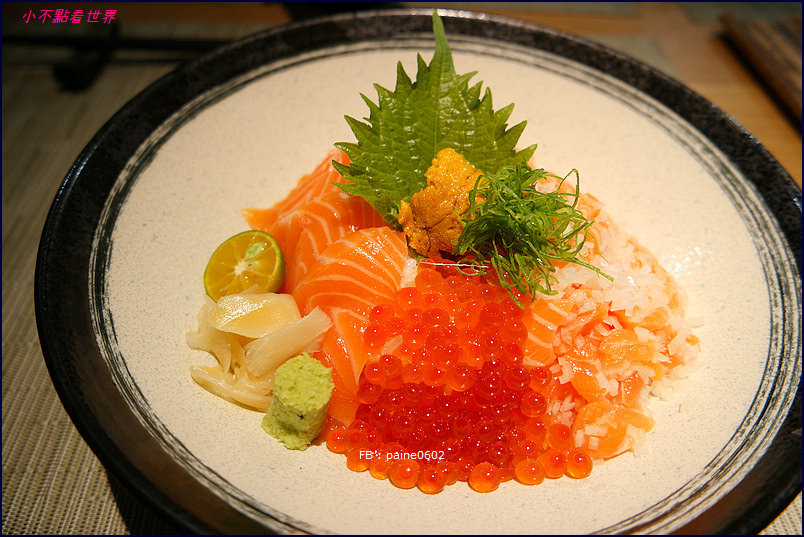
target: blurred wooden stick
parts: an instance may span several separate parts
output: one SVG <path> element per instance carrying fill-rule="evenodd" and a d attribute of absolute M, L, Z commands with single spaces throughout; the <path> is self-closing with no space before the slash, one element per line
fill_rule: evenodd
<path fill-rule="evenodd" d="M 801 16 L 797 15 L 774 21 L 753 21 L 739 20 L 725 13 L 721 18 L 728 37 L 740 53 L 774 93 L 796 118 L 800 123 L 802 118 L 802 43 Z"/>

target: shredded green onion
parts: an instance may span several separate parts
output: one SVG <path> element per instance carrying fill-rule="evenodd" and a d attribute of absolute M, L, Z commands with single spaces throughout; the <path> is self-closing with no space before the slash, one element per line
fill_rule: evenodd
<path fill-rule="evenodd" d="M 480 176 L 469 194 L 471 206 L 463 216 L 464 228 L 457 241 L 453 254 L 463 256 L 462 263 L 469 264 L 465 272 L 482 273 L 490 267 L 494 269 L 501 283 L 520 307 L 513 289 L 533 297 L 538 292 L 550 295 L 557 293 L 551 285 L 556 282 L 554 261 L 570 262 L 587 268 L 606 278 L 612 279 L 579 256 L 592 223 L 577 209 L 579 177 L 576 169 L 563 178 L 549 174 L 543 169 L 533 169 L 521 164 L 513 167 L 505 167 L 499 174 Z M 543 193 L 536 189 L 537 181 L 550 176 L 562 179 L 554 192 Z M 574 173 L 576 180 L 576 187 L 573 192 L 560 192 L 561 186 Z"/>

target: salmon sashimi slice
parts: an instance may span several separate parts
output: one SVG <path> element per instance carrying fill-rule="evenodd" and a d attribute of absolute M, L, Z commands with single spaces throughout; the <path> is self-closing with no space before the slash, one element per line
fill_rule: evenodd
<path fill-rule="evenodd" d="M 591 402 L 606 396 L 610 393 L 609 390 L 610 381 L 602 372 L 596 361 L 588 361 L 584 359 L 573 359 L 573 357 L 568 356 L 563 358 L 569 366 L 571 377 L 569 381 L 579 394 L 587 401 Z M 614 381 L 614 385 L 618 391 L 620 386 Z"/>
<path fill-rule="evenodd" d="M 638 372 L 634 372 L 629 376 L 619 382 L 619 390 L 617 400 L 623 404 L 626 407 L 638 408 L 640 405 L 640 396 L 645 385 L 645 382 L 642 377 Z"/>
<path fill-rule="evenodd" d="M 601 459 L 607 459 L 613 457 L 633 448 L 643 435 L 654 427 L 654 419 L 635 409 L 616 405 L 607 399 L 598 399 L 581 407 L 572 426 L 573 437 L 576 438 L 576 445 L 581 438 L 580 447 L 584 448 L 591 456 Z"/>
<path fill-rule="evenodd" d="M 635 332 L 629 329 L 618 329 L 613 331 L 604 338 L 599 347 L 601 363 L 606 372 L 611 375 L 623 374 L 635 365 L 635 362 L 650 362 L 654 356 L 647 343 L 641 341 Z"/>
<path fill-rule="evenodd" d="M 325 335 L 321 348 L 314 356 L 324 365 L 333 371 L 332 375 L 334 387 L 328 406 L 328 415 L 341 423 L 348 424 L 353 420 L 358 406 L 356 398 L 357 384 L 354 380 L 349 366 L 351 362 L 344 338 L 339 335 L 339 330 L 333 327 Z M 360 353 L 363 349 L 354 351 Z M 344 323 L 338 323 L 342 327 Z"/>
<path fill-rule="evenodd" d="M 370 354 L 363 343 L 363 334 L 371 310 L 374 306 L 392 301 L 401 284 L 402 274 L 408 258 L 407 244 L 403 234 L 385 226 L 358 230 L 336 241 L 325 249 L 296 287 L 293 295 L 304 315 L 317 307 L 329 315 L 333 323 L 316 357 L 332 369 L 335 386 L 334 400 L 338 400 L 338 421 L 350 423 L 358 406 L 356 397 L 359 377 Z"/>
<path fill-rule="evenodd" d="M 346 236 L 329 246 L 319 257 L 296 288 L 293 294 L 302 312 L 306 314 L 318 307 L 328 314 L 343 310 L 354 312 L 366 317 L 373 306 L 392 300 L 400 285 L 402 271 L 408 256 L 407 245 L 403 234 L 388 227 L 375 227 L 357 231 Z"/>
<path fill-rule="evenodd" d="M 277 240 L 285 260 L 285 279 L 281 292 L 292 293 L 304 276 L 327 247 L 352 232 L 369 227 L 379 227 L 387 225 L 378 212 L 362 198 L 338 191 L 326 193 L 290 215 L 277 221 L 268 231 Z"/>
<path fill-rule="evenodd" d="M 534 366 L 549 366 L 556 358 L 553 346 L 553 341 L 557 330 L 572 317 L 571 311 L 574 305 L 570 302 L 563 300 L 558 301 L 536 298 L 523 317 L 523 322 L 528 330 L 528 336 L 524 346 L 524 364 Z"/>
<path fill-rule="evenodd" d="M 311 201 L 320 197 L 327 193 L 341 191 L 332 183 L 349 183 L 341 174 L 337 172 L 332 164 L 333 160 L 345 165 L 349 165 L 349 157 L 339 149 L 333 147 L 311 173 L 301 177 L 296 186 L 282 201 L 267 209 L 251 208 L 245 208 L 240 211 L 250 228 L 265 231 L 270 233 L 269 229 L 279 220 L 286 216 L 291 214 Z"/>

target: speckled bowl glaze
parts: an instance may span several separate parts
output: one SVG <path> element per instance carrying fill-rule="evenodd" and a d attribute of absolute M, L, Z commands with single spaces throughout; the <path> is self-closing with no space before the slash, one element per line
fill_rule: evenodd
<path fill-rule="evenodd" d="M 417 52 L 428 60 L 432 51 L 431 12 L 405 10 L 338 16 L 274 29 L 237 42 L 181 68 L 152 85 L 113 117 L 80 155 L 58 193 L 43 231 L 36 271 L 36 306 L 40 340 L 53 381 L 73 421 L 104 464 L 142 498 L 190 531 L 240 533 L 284 532 L 345 533 L 493 533 L 754 532 L 764 527 L 800 490 L 801 262 L 801 192 L 767 151 L 728 116 L 692 91 L 644 65 L 601 46 L 550 29 L 481 14 L 446 11 L 442 14 L 458 72 L 478 71 L 475 80 L 492 89 L 496 106 L 516 103 L 511 123 L 528 120 L 522 143 L 539 143 L 535 161 L 552 171 L 580 170 L 582 189 L 599 197 L 615 220 L 653 252 L 687 292 L 689 316 L 698 318 L 702 352 L 696 367 L 669 400 L 651 402 L 657 422 L 643 450 L 597 465 L 589 479 L 548 481 L 534 488 L 508 481 L 492 494 L 476 494 L 460 483 L 433 497 L 347 470 L 344 459 L 318 444 L 303 452 L 288 451 L 260 429 L 260 415 L 219 400 L 191 382 L 188 368 L 212 360 L 184 344 L 203 299 L 201 276 L 209 255 L 220 241 L 245 228 L 237 209 L 272 205 L 317 164 L 334 142 L 353 139 L 342 116 L 367 114 L 359 93 L 374 97 L 373 82 L 392 88 L 398 59 L 413 73 Z"/>

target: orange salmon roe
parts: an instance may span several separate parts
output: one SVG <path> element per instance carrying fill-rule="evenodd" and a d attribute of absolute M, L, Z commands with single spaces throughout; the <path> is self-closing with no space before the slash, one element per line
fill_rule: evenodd
<path fill-rule="evenodd" d="M 494 465 L 488 462 L 481 462 L 474 467 L 471 472 L 469 478 L 469 484 L 476 492 L 490 492 L 497 489 L 500 483 L 500 470 Z"/>
<path fill-rule="evenodd" d="M 392 463 L 383 457 L 373 457 L 369 464 L 369 471 L 372 477 L 376 479 L 381 480 L 388 478 L 390 472 L 392 467 Z"/>
<path fill-rule="evenodd" d="M 575 449 L 568 456 L 566 467 L 566 475 L 573 478 L 578 479 L 587 477 L 592 472 L 593 464 L 591 457 L 584 451 L 580 449 Z"/>
<path fill-rule="evenodd" d="M 334 453 L 346 453 L 348 448 L 345 429 L 333 428 L 327 433 L 326 440 L 327 448 Z"/>
<path fill-rule="evenodd" d="M 446 477 L 444 473 L 435 466 L 428 466 L 420 470 L 417 485 L 422 492 L 429 494 L 435 494 L 441 492 L 444 488 L 446 484 Z"/>
<path fill-rule="evenodd" d="M 512 301 L 507 291 L 487 277 L 463 275 L 447 262 L 421 262 L 414 286 L 399 289 L 394 302 L 375 306 L 370 313 L 363 343 L 375 350 L 360 375 L 357 394 L 359 404 L 355 420 L 347 427 L 334 425 L 325 437 L 329 451 L 347 454 L 347 467 L 355 471 L 368 471 L 376 479 L 389 479 L 395 486 L 406 489 L 417 487 L 426 494 L 436 494 L 460 480 L 477 492 L 490 492 L 511 479 L 526 485 L 537 485 L 547 478 L 588 476 L 591 469 L 590 455 L 575 448 L 572 428 L 559 421 L 551 408 L 582 400 L 571 384 L 560 384 L 556 373 L 545 367 L 522 365 L 528 330 L 522 322 L 524 311 Z M 527 306 L 530 297 L 522 296 L 520 300 Z M 390 353 L 381 353 L 384 348 L 396 348 Z"/>
<path fill-rule="evenodd" d="M 545 476 L 544 470 L 540 463 L 536 460 L 528 458 L 519 462 L 515 468 L 515 476 L 517 481 L 526 485 L 537 485 L 541 483 Z"/>
<path fill-rule="evenodd" d="M 553 479 L 560 477 L 564 474 L 567 466 L 567 455 L 553 448 L 550 448 L 539 457 L 539 461 L 543 467 L 546 477 Z"/>
<path fill-rule="evenodd" d="M 392 483 L 399 488 L 407 489 L 416 486 L 419 478 L 420 469 L 419 465 L 416 461 L 408 460 L 401 460 L 390 469 L 389 477 Z"/>
<path fill-rule="evenodd" d="M 347 467 L 351 470 L 357 472 L 362 472 L 369 469 L 370 461 L 359 449 L 351 449 L 347 454 Z"/>

